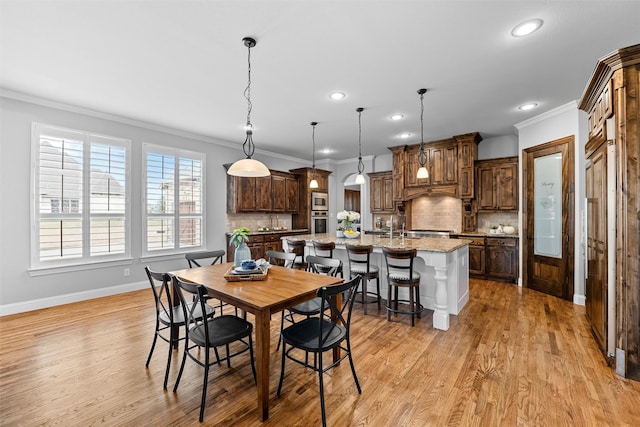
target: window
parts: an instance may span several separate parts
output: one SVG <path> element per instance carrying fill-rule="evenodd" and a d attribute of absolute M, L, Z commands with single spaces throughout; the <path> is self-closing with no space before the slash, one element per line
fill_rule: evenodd
<path fill-rule="evenodd" d="M 186 248 L 190 249 L 204 247 L 204 154 L 145 144 L 143 153 L 145 177 L 145 188 L 144 245 L 147 254 L 170 253 Z"/>
<path fill-rule="evenodd" d="M 33 124 L 33 173 L 32 180 L 34 191 L 33 204 L 32 267 L 37 268 L 85 264 L 129 257 L 130 251 L 129 235 L 128 156 L 131 141 L 82 131 L 69 130 L 41 124 Z"/>

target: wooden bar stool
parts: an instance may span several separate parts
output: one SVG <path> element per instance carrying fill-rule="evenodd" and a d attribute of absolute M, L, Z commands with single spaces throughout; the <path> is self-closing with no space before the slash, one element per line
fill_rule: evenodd
<path fill-rule="evenodd" d="M 333 259 L 333 251 L 335 248 L 335 242 L 312 241 L 314 249 L 314 255 L 325 258 Z M 336 273 L 342 278 L 344 279 L 342 263 Z M 323 270 L 324 266 L 321 265 L 317 267 L 320 271 L 320 273 L 327 273 Z"/>
<path fill-rule="evenodd" d="M 288 250 L 287 251 L 296 255 L 296 257 L 294 260 L 292 268 L 297 269 L 304 270 L 308 270 L 308 263 L 306 262 L 304 253 L 306 245 L 306 241 L 304 239 L 286 238 Z"/>
<path fill-rule="evenodd" d="M 411 315 L 411 327 L 415 324 L 415 316 L 421 319 L 421 312 L 425 309 L 420 303 L 419 288 L 420 290 L 420 274 L 414 270 L 414 261 L 417 252 L 416 249 L 400 249 L 384 247 L 382 249 L 387 268 L 387 280 L 388 286 L 387 307 L 387 319 L 389 322 L 391 313 L 406 314 Z M 399 300 L 398 295 L 398 288 L 408 288 L 409 296 L 409 300 Z M 409 310 L 399 310 L 398 306 L 399 302 L 409 303 Z"/>
<path fill-rule="evenodd" d="M 363 304 L 364 308 L 364 314 L 367 314 L 367 304 L 378 302 L 377 303 L 379 310 L 381 307 L 381 299 L 379 273 L 379 267 L 374 264 L 372 265 L 370 260 L 373 249 L 373 245 L 358 245 L 346 244 L 347 253 L 349 262 L 350 276 L 351 279 L 357 276 L 361 276 L 362 280 L 361 296 L 361 300 L 356 302 Z M 376 279 L 376 293 L 368 292 L 368 281 Z M 365 298 L 369 295 L 374 296 L 375 300 L 369 300 Z"/>

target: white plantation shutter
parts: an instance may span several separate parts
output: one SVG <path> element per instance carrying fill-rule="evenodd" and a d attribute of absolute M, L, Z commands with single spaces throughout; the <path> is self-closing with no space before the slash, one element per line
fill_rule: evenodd
<path fill-rule="evenodd" d="M 146 213 L 144 218 L 145 228 L 145 247 L 147 253 L 174 252 L 184 248 L 197 248 L 204 247 L 204 154 L 146 144 L 144 148 L 145 188 L 145 199 Z"/>
<path fill-rule="evenodd" d="M 127 190 L 128 182 L 127 156 L 130 149 L 130 142 L 126 140 L 39 124 L 34 124 L 33 130 L 34 148 L 34 166 L 33 175 L 34 191 L 32 251 L 32 267 L 60 266 L 80 264 L 123 258 L 129 254 L 128 228 L 129 206 Z"/>

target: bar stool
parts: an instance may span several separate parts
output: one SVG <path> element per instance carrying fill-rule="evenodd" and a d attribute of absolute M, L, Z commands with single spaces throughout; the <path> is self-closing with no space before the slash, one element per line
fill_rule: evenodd
<path fill-rule="evenodd" d="M 320 257 L 332 259 L 333 257 L 333 251 L 335 248 L 335 242 L 323 242 L 314 240 L 312 241 L 315 255 Z M 326 273 L 329 269 L 322 265 L 318 265 L 317 267 L 320 273 Z M 342 278 L 344 278 L 342 265 L 341 263 L 336 273 Z"/>
<path fill-rule="evenodd" d="M 308 270 L 308 264 L 305 260 L 304 252 L 306 245 L 306 241 L 303 239 L 288 238 L 286 239 L 288 250 L 288 252 L 293 253 L 297 256 L 294 260 L 292 268 L 297 269 L 304 270 Z"/>
<path fill-rule="evenodd" d="M 387 268 L 387 280 L 388 286 L 387 307 L 387 319 L 389 322 L 391 313 L 406 314 L 411 315 L 411 327 L 415 324 L 415 316 L 421 319 L 421 312 L 425 309 L 420 303 L 419 291 L 420 285 L 420 274 L 414 270 L 414 261 L 417 252 L 416 249 L 400 249 L 384 247 L 382 249 Z M 409 300 L 398 300 L 398 288 L 408 288 L 409 294 Z M 398 302 L 409 303 L 409 310 L 399 310 L 398 306 Z"/>
<path fill-rule="evenodd" d="M 346 244 L 346 248 L 349 262 L 350 276 L 350 280 L 357 276 L 361 276 L 362 289 L 361 290 L 361 301 L 356 301 L 364 305 L 364 314 L 367 315 L 367 304 L 378 302 L 377 303 L 379 310 L 381 307 L 381 296 L 380 291 L 379 268 L 376 264 L 371 264 L 370 260 L 373 249 L 373 245 L 358 245 Z M 368 281 L 376 279 L 376 293 L 368 292 Z M 375 296 L 375 300 L 369 300 L 365 297 L 370 295 Z"/>

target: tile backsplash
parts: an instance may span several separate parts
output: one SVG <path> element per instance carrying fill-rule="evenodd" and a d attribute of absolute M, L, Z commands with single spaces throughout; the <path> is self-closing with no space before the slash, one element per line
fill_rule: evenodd
<path fill-rule="evenodd" d="M 250 213 L 246 214 L 227 214 L 225 228 L 226 232 L 232 232 L 235 228 L 246 227 L 253 231 L 260 227 L 285 227 L 290 230 L 292 223 L 292 218 L 291 214 L 275 214 Z"/>
<path fill-rule="evenodd" d="M 477 221 L 478 227 L 478 232 L 484 232 L 488 233 L 491 226 L 503 225 L 504 226 L 508 225 L 512 226 L 516 229 L 515 234 L 518 234 L 518 213 L 511 212 L 507 213 L 495 212 L 497 213 L 478 213 Z"/>
<path fill-rule="evenodd" d="M 462 216 L 462 200 L 451 197 L 421 197 L 412 200 L 411 217 L 411 229 L 418 229 L 450 230 L 457 232 L 461 232 Z"/>

